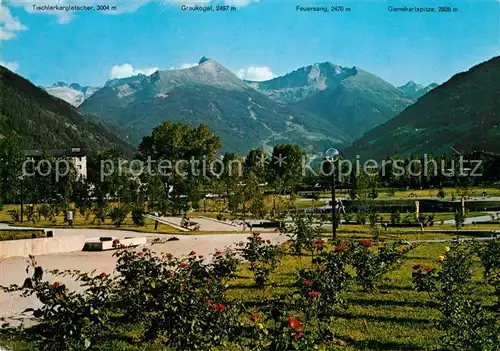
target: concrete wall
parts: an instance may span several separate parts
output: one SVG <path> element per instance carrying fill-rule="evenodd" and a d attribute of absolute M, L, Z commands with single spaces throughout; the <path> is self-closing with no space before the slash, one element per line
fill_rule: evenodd
<path fill-rule="evenodd" d="M 15 257 L 27 257 L 31 254 L 36 256 L 57 253 L 63 253 L 77 251 L 81 251 L 85 244 L 85 237 L 82 235 L 76 235 L 74 236 L 68 236 L 47 238 L 27 239 L 18 240 L 0 241 L 0 258 Z"/>

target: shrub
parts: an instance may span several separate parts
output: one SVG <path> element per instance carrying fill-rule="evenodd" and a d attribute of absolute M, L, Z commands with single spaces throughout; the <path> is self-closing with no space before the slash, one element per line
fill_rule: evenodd
<path fill-rule="evenodd" d="M 365 225 L 367 220 L 367 214 L 362 210 L 360 210 L 360 211 L 356 213 L 356 219 L 361 225 Z"/>
<path fill-rule="evenodd" d="M 496 238 L 496 239 L 488 241 L 480 242 L 476 242 L 474 250 L 480 259 L 484 268 L 483 276 L 485 281 L 489 284 L 494 288 L 497 299 L 497 311 L 500 311 L 500 238 Z"/>
<path fill-rule="evenodd" d="M 343 303 L 342 294 L 349 288 L 352 278 L 351 274 L 348 271 L 347 266 L 350 260 L 350 255 L 344 242 L 335 246 L 333 250 L 329 251 L 321 251 L 315 260 L 313 269 L 302 269 L 298 271 L 295 284 L 296 291 L 303 299 L 304 310 L 308 313 L 313 313 L 321 320 L 330 318 L 341 303 Z"/>
<path fill-rule="evenodd" d="M 127 216 L 130 211 L 128 207 L 129 206 L 119 206 L 115 207 L 111 210 L 109 215 L 112 222 L 116 227 L 120 227 L 124 222 Z"/>
<path fill-rule="evenodd" d="M 131 214 L 133 223 L 137 226 L 144 226 L 145 224 L 144 214 L 145 214 L 144 208 L 139 206 L 134 206 L 131 212 Z"/>
<path fill-rule="evenodd" d="M 19 222 L 20 220 L 20 214 L 19 210 L 15 209 L 11 209 L 13 210 L 8 211 L 8 213 L 11 217 L 14 222 Z"/>
<path fill-rule="evenodd" d="M 275 270 L 278 261 L 279 247 L 276 245 L 272 245 L 269 240 L 265 241 L 260 235 L 260 233 L 252 233 L 252 235 L 248 237 L 246 242 L 239 243 L 239 251 L 244 259 L 250 263 L 250 271 L 253 272 L 256 285 L 260 288 L 264 288 L 269 279 L 270 274 Z"/>
<path fill-rule="evenodd" d="M 41 204 L 43 205 L 38 206 L 37 210 L 40 217 L 42 217 L 46 220 L 52 220 L 54 216 L 53 209 L 50 205 L 46 204 Z"/>
<path fill-rule="evenodd" d="M 463 227 L 465 220 L 465 216 L 463 212 L 461 211 L 456 211 L 455 216 L 454 215 L 455 224 L 457 231 L 462 227 Z"/>
<path fill-rule="evenodd" d="M 391 224 L 397 224 L 401 223 L 401 215 L 399 210 L 395 210 L 391 213 L 390 220 Z"/>
<path fill-rule="evenodd" d="M 439 188 L 437 195 L 438 198 L 443 199 L 446 197 L 446 193 L 444 189 L 442 188 L 443 187 Z"/>
<path fill-rule="evenodd" d="M 213 278 L 217 280 L 225 280 L 233 278 L 237 269 L 238 265 L 240 261 L 236 256 L 235 252 L 231 250 L 227 250 L 223 252 L 219 251 L 215 252 L 210 266 Z"/>
<path fill-rule="evenodd" d="M 362 240 L 354 244 L 348 249 L 353 251 L 351 261 L 356 271 L 356 279 L 362 286 L 365 291 L 372 291 L 376 290 L 377 285 L 382 281 L 386 274 L 400 267 L 402 263 L 402 258 L 414 247 L 410 245 L 404 247 L 399 241 L 392 244 L 383 244 L 377 247 L 377 251 L 370 249 L 373 244 L 371 240 Z"/>
<path fill-rule="evenodd" d="M 314 216 L 309 216 L 298 215 L 293 218 L 293 225 L 280 228 L 280 232 L 288 234 L 286 235 L 290 237 L 292 243 L 291 247 L 295 255 L 301 255 L 303 250 L 313 251 L 314 249 L 316 240 L 321 236 L 321 228 L 318 226 L 314 227 L 313 224 Z"/>
<path fill-rule="evenodd" d="M 34 223 L 38 222 L 40 220 L 40 216 L 36 210 L 35 212 L 35 208 L 34 205 L 31 204 L 27 206 L 26 211 L 26 216 L 28 221 L 32 221 Z"/>
<path fill-rule="evenodd" d="M 181 259 L 174 258 L 170 253 L 159 256 L 144 248 L 142 252 L 124 251 L 117 253 L 117 271 L 122 279 L 120 288 L 122 297 L 118 305 L 123 309 L 122 315 L 145 324 L 144 339 L 152 341 L 158 341 L 169 347 L 177 349 L 209 349 L 222 343 L 228 336 L 236 322 L 234 320 L 239 311 L 238 307 L 229 305 L 224 296 L 226 287 L 216 278 L 220 278 L 220 272 L 215 272 L 217 265 L 211 266 L 206 263 L 192 251 L 187 258 Z"/>
<path fill-rule="evenodd" d="M 441 318 L 438 324 L 443 333 L 443 348 L 453 350 L 495 350 L 500 341 L 500 326 L 492 315 L 487 312 L 483 300 L 473 295 L 474 291 L 472 282 L 474 271 L 472 250 L 469 244 L 457 241 L 440 257 L 441 269 L 427 267 L 422 270 L 421 265 L 414 266 L 413 281 L 417 290 L 427 292 L 441 313 Z"/>

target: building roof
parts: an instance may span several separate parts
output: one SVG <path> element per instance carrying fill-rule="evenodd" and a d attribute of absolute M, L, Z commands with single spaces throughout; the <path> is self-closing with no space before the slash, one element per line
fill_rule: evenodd
<path fill-rule="evenodd" d="M 56 149 L 44 150 L 40 149 L 30 150 L 24 150 L 24 153 L 26 157 L 42 157 L 46 151 L 48 153 L 52 156 L 55 157 L 81 157 L 86 156 L 86 152 L 83 150 L 79 148 L 72 148 L 70 149 Z"/>

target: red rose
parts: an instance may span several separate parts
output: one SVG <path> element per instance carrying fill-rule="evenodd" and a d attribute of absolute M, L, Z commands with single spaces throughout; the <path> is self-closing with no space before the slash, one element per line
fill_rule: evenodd
<path fill-rule="evenodd" d="M 182 268 L 187 268 L 188 266 L 188 264 L 186 263 L 181 263 L 180 266 Z"/>
<path fill-rule="evenodd" d="M 300 321 L 294 317 L 292 316 L 290 316 L 288 320 L 289 327 L 294 330 L 299 332 L 300 331 L 302 330 L 302 325 Z"/>
<path fill-rule="evenodd" d="M 199 255 L 198 257 L 199 259 L 203 259 L 205 257 L 203 255 Z"/>
<path fill-rule="evenodd" d="M 346 245 L 344 244 L 339 245 L 335 246 L 334 251 L 337 252 L 341 252 L 345 251 L 346 247 Z"/>
<path fill-rule="evenodd" d="M 426 268 L 424 268 L 426 272 L 429 272 L 433 269 L 428 265 L 426 266 L 424 267 Z"/>
<path fill-rule="evenodd" d="M 322 294 L 320 292 L 314 291 L 310 291 L 312 292 L 308 292 L 310 293 L 308 294 L 310 298 L 313 298 L 318 297 Z"/>
<path fill-rule="evenodd" d="M 58 288 L 61 284 L 61 283 L 56 281 L 56 283 L 55 281 L 52 285 L 53 288 Z"/>
<path fill-rule="evenodd" d="M 191 251 L 189 255 L 196 255 L 196 253 L 193 249 L 193 251 Z"/>
<path fill-rule="evenodd" d="M 217 256 L 222 254 L 222 252 L 220 251 L 216 251 L 215 254 Z"/>
<path fill-rule="evenodd" d="M 174 272 L 173 271 L 169 271 L 168 273 L 168 277 L 171 278 L 175 277 L 174 276 Z"/>
<path fill-rule="evenodd" d="M 313 283 L 309 280 L 305 280 L 304 283 L 306 286 L 311 286 Z"/>
<path fill-rule="evenodd" d="M 207 279 L 207 284 L 211 284 L 212 282 L 213 281 L 209 279 L 208 281 Z"/>
<path fill-rule="evenodd" d="M 138 251 L 137 256 L 142 257 L 143 256 L 143 252 L 139 252 Z"/>
<path fill-rule="evenodd" d="M 372 241 L 369 239 L 364 239 L 366 240 L 361 240 L 360 243 L 362 245 L 365 247 L 367 247 L 367 248 L 372 246 Z"/>
<path fill-rule="evenodd" d="M 303 337 L 305 335 L 301 332 L 297 332 L 299 333 L 296 333 L 294 337 L 295 337 L 296 341 L 297 340 Z"/>
<path fill-rule="evenodd" d="M 271 244 L 271 242 L 269 239 L 267 240 L 266 241 L 267 244 Z"/>
<path fill-rule="evenodd" d="M 212 306 L 213 310 L 220 312 L 224 312 L 225 308 L 226 307 L 222 304 L 215 304 Z"/>
<path fill-rule="evenodd" d="M 100 277 L 103 281 L 107 276 L 108 275 L 104 272 L 103 271 L 100 275 Z"/>
<path fill-rule="evenodd" d="M 185 289 L 185 285 L 184 284 L 180 284 L 180 291 L 183 291 Z"/>
<path fill-rule="evenodd" d="M 174 256 L 173 255 L 172 253 L 167 253 L 167 258 L 170 259 Z"/>
<path fill-rule="evenodd" d="M 208 307 L 212 306 L 212 301 L 210 300 L 206 300 L 205 303 Z"/>
<path fill-rule="evenodd" d="M 258 322 L 263 318 L 261 314 L 253 314 L 248 318 L 253 322 Z"/>
<path fill-rule="evenodd" d="M 253 236 L 258 236 L 261 234 L 257 232 L 254 232 L 253 234 L 252 232 Z"/>

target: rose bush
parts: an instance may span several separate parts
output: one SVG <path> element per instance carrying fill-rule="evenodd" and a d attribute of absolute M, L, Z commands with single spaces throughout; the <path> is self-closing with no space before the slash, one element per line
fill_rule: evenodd
<path fill-rule="evenodd" d="M 473 247 L 468 243 L 456 241 L 451 248 L 446 248 L 442 256 L 438 258 L 440 269 L 427 266 L 417 265 L 413 267 L 412 280 L 417 291 L 427 292 L 436 308 L 441 312 L 441 318 L 438 324 L 443 332 L 443 348 L 453 350 L 495 350 L 500 343 L 500 325 L 497 316 L 488 313 L 484 299 L 479 298 L 480 294 L 474 292 L 476 286 L 473 281 L 475 271 L 474 264 Z M 491 250 L 481 245 L 481 253 Z"/>
<path fill-rule="evenodd" d="M 250 265 L 250 270 L 254 275 L 254 279 L 257 287 L 264 288 L 269 279 L 270 274 L 275 270 L 277 262 L 279 261 L 280 250 L 278 245 L 274 245 L 269 241 L 264 240 L 259 233 L 254 233 L 248 237 L 246 242 L 239 243 L 239 251 L 244 259 L 248 261 Z"/>
<path fill-rule="evenodd" d="M 373 243 L 370 239 L 350 243 L 349 251 L 351 252 L 350 261 L 356 272 L 356 280 L 361 284 L 365 291 L 374 291 L 388 273 L 400 267 L 406 254 L 416 246 L 405 245 L 401 242 L 395 242 L 391 244 L 380 244 L 376 246 L 376 249 L 372 249 Z"/>

